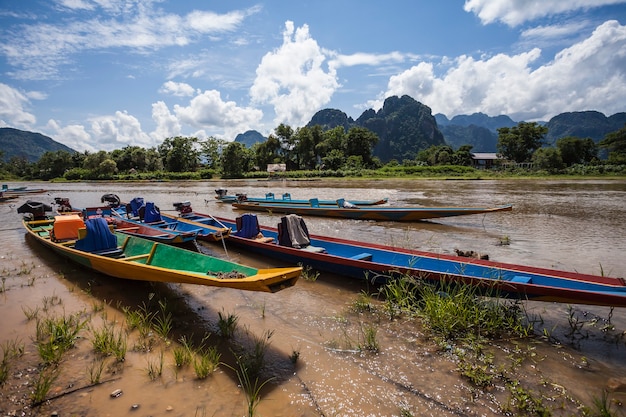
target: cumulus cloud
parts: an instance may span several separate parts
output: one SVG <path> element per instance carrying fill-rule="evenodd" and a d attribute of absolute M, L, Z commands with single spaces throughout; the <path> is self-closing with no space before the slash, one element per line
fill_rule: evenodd
<path fill-rule="evenodd" d="M 71 148 L 76 151 L 81 152 L 87 151 L 92 152 L 96 152 L 100 150 L 91 145 L 91 136 L 82 125 L 75 125 L 61 126 L 59 122 L 51 118 L 46 125 L 45 129 L 48 136 L 52 137 L 56 141 L 61 143 Z"/>
<path fill-rule="evenodd" d="M 159 91 L 160 93 L 165 94 L 177 96 L 179 97 L 192 96 L 195 94 L 195 89 L 190 85 L 186 83 L 179 83 L 171 81 L 166 81 L 162 86 Z"/>
<path fill-rule="evenodd" d="M 105 150 L 109 151 L 122 148 L 129 145 L 149 148 L 155 145 L 155 141 L 152 140 L 149 135 L 143 132 L 140 123 L 138 119 L 124 111 L 117 111 L 113 116 L 102 116 L 91 119 L 91 131 L 92 137 L 98 142 L 94 145 L 100 150 Z"/>
<path fill-rule="evenodd" d="M 317 110 L 329 102 L 333 94 L 339 86 L 335 69 L 331 68 L 323 69 L 326 56 L 315 40 L 311 38 L 307 24 L 295 30 L 293 22 L 287 20 L 283 34 L 283 43 L 278 49 L 265 55 L 256 71 L 256 78 L 250 90 L 250 95 L 254 104 L 273 104 L 276 113 L 275 124 L 285 123 L 290 125 L 301 126 L 306 124 Z"/>
<path fill-rule="evenodd" d="M 561 51 L 548 63 L 536 69 L 532 65 L 541 55 L 541 50 L 536 48 L 524 53 L 513 55 L 500 54 L 479 59 L 466 56 L 459 57 L 451 62 L 451 67 L 441 75 L 437 75 L 438 66 L 434 63 L 423 62 L 389 79 L 387 90 L 380 100 L 369 103 L 376 108 L 381 106 L 383 97 L 407 94 L 431 107 L 435 113 L 443 113 L 449 116 L 479 112 L 483 112 L 491 115 L 508 114 L 515 120 L 546 120 L 561 112 L 588 109 L 598 110 L 610 115 L 624 110 L 623 98 L 626 94 L 626 27 L 615 21 L 608 21 L 596 28 L 588 38 Z"/>
<path fill-rule="evenodd" d="M 18 79 L 53 79 L 59 77 L 59 66 L 71 63 L 74 55 L 81 52 L 117 48 L 125 48 L 132 52 L 138 53 L 170 46 L 185 45 L 203 38 L 203 35 L 219 35 L 236 31 L 246 17 L 259 11 L 258 7 L 233 11 L 222 14 L 206 11 L 195 10 L 185 15 L 168 14 L 153 6 L 152 2 L 89 1 L 67 0 L 59 4 L 70 10 L 64 20 L 53 23 L 40 22 L 30 25 L 14 26 L 0 31 L 0 51 L 15 70 L 9 74 Z"/>
<path fill-rule="evenodd" d="M 31 105 L 29 98 L 36 99 L 42 99 L 46 97 L 43 94 L 35 92 L 22 92 L 4 83 L 0 83 L 0 125 L 22 128 L 27 128 L 36 123 L 36 117 L 26 109 Z"/>
<path fill-rule="evenodd" d="M 233 101 L 226 101 L 222 100 L 220 92 L 215 90 L 207 90 L 191 99 L 188 106 L 174 105 L 174 112 L 179 122 L 185 124 L 210 131 L 223 132 L 225 139 L 233 138 L 237 134 L 252 129 L 257 129 L 261 122 L 263 115 L 261 110 L 250 107 L 240 107 Z"/>
<path fill-rule="evenodd" d="M 483 24 L 489 24 L 499 21 L 513 27 L 528 21 L 543 17 L 555 15 L 576 10 L 593 8 L 608 5 L 625 3 L 626 1 L 622 0 L 514 0 L 466 0 L 464 6 L 465 11 L 473 13 L 478 16 Z"/>
<path fill-rule="evenodd" d="M 149 135 L 158 143 L 162 142 L 165 138 L 178 136 L 181 135 L 181 126 L 177 117 L 170 112 L 166 104 L 162 101 L 157 102 L 152 104 L 152 118 L 156 125 L 156 129 Z"/>

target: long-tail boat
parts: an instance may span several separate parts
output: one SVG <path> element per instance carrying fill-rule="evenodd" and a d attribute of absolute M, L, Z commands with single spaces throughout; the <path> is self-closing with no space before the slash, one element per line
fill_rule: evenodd
<path fill-rule="evenodd" d="M 360 207 L 349 204 L 343 199 L 339 199 L 334 206 L 322 206 L 318 204 L 317 199 L 311 199 L 309 206 L 299 205 L 241 202 L 231 204 L 234 208 L 247 211 L 259 211 L 271 213 L 295 214 L 303 216 L 314 216 L 365 220 L 405 222 L 426 220 L 437 218 L 491 213 L 512 210 L 512 205 L 506 205 L 495 207 L 398 207 L 394 206 L 376 207 Z"/>
<path fill-rule="evenodd" d="M 310 205 L 310 199 L 293 199 L 290 193 L 283 193 L 279 198 L 272 192 L 265 193 L 265 197 L 250 197 L 246 194 L 240 193 L 233 195 L 228 195 L 226 190 L 222 188 L 215 189 L 216 195 L 215 197 L 218 201 L 226 203 L 235 203 L 239 202 L 280 204 L 303 205 Z M 388 197 L 376 200 L 355 200 L 351 199 L 347 200 L 348 203 L 357 206 L 372 206 L 384 204 L 388 202 Z M 337 202 L 337 199 L 318 199 L 318 205 L 327 205 L 336 206 Z"/>
<path fill-rule="evenodd" d="M 75 214 L 66 214 L 52 217 L 36 219 L 31 215 L 24 218 L 23 223 L 29 235 L 42 244 L 59 254 L 85 267 L 113 277 L 134 280 L 170 283 L 183 283 L 223 287 L 254 291 L 275 292 L 294 285 L 301 273 L 301 267 L 258 269 L 199 253 L 111 230 L 105 218 L 97 217 L 84 221 L 82 217 Z"/>
<path fill-rule="evenodd" d="M 441 281 L 460 282 L 478 287 L 488 293 L 515 298 L 564 303 L 626 307 L 626 281 L 620 277 L 601 276 L 499 262 L 417 250 L 310 234 L 302 217 L 294 215 L 283 216 L 276 227 L 260 226 L 256 214 L 246 213 L 234 220 L 216 217 L 222 224 L 233 229 L 226 245 L 235 245 L 251 252 L 277 259 L 280 263 L 296 264 L 319 270 L 380 283 L 399 276 L 405 275 L 436 283 Z M 205 214 L 194 212 L 186 215 L 189 220 L 202 218 Z"/>

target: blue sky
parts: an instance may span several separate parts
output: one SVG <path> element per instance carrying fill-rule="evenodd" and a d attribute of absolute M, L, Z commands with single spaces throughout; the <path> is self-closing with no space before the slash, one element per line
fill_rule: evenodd
<path fill-rule="evenodd" d="M 626 0 L 395 0 L 383 1 L 341 0 L 289 1 L 135 0 L 0 0 L 0 127 L 10 127 L 42 133 L 78 151 L 118 150 L 128 145 L 152 147 L 173 136 L 217 137 L 229 140 L 251 128 L 267 135 L 282 122 L 295 128 L 304 126 L 319 109 L 336 108 L 356 119 L 366 108 L 380 109 L 386 97 L 406 94 L 448 117 L 479 112 L 493 116 L 507 114 L 517 121 L 546 120 L 565 111 L 599 110 L 608 116 L 626 110 Z"/>

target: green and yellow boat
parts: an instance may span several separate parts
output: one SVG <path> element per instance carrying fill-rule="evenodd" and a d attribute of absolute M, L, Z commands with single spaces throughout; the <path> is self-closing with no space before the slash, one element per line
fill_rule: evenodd
<path fill-rule="evenodd" d="M 78 215 L 63 215 L 38 220 L 25 217 L 23 223 L 29 235 L 45 246 L 59 254 L 85 267 L 113 277 L 125 279 L 169 283 L 182 283 L 232 288 L 251 291 L 276 292 L 294 285 L 300 276 L 302 267 L 258 269 L 214 257 L 204 254 L 126 234 L 112 231 L 104 218 L 96 218 L 85 221 Z"/>

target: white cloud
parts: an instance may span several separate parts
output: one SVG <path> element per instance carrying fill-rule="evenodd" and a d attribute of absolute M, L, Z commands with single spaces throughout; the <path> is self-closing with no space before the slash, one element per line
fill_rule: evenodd
<path fill-rule="evenodd" d="M 234 101 L 223 101 L 219 91 L 213 90 L 207 90 L 191 99 L 188 106 L 174 105 L 174 111 L 180 123 L 186 124 L 198 128 L 202 128 L 211 131 L 223 132 L 225 139 L 233 139 L 237 134 L 250 129 L 258 129 L 263 115 L 261 110 L 249 107 L 238 107 Z"/>
<path fill-rule="evenodd" d="M 338 55 L 331 60 L 329 67 L 337 69 L 343 67 L 347 67 L 359 65 L 369 65 L 376 66 L 388 63 L 396 63 L 405 61 L 408 55 L 395 51 L 390 53 L 384 54 L 358 53 L 350 55 Z"/>
<path fill-rule="evenodd" d="M 116 149 L 120 149 L 128 145 L 149 148 L 155 145 L 155 141 L 150 138 L 150 136 L 143 132 L 138 119 L 124 111 L 117 111 L 113 116 L 102 116 L 91 119 L 91 135 L 97 143 L 93 145 L 98 149 L 110 151 Z"/>
<path fill-rule="evenodd" d="M 326 56 L 315 40 L 310 37 L 308 26 L 304 25 L 295 30 L 293 23 L 287 20 L 283 34 L 283 43 L 280 48 L 265 55 L 256 71 L 256 78 L 253 85 L 250 89 L 250 95 L 254 103 L 264 104 L 269 103 L 274 106 L 276 117 L 274 121 L 277 125 L 281 123 L 298 126 L 306 125 L 313 114 L 330 101 L 333 94 L 339 86 L 335 69 L 329 68 L 326 72 L 323 67 Z"/>
<path fill-rule="evenodd" d="M 466 0 L 464 6 L 464 10 L 476 14 L 484 25 L 499 21 L 513 27 L 528 21 L 543 17 L 556 15 L 576 10 L 593 8 L 608 5 L 625 3 L 625 0 Z"/>
<path fill-rule="evenodd" d="M 46 125 L 46 134 L 51 137 L 56 141 L 65 145 L 79 152 L 89 151 L 90 152 L 96 152 L 100 150 L 95 148 L 91 145 L 91 136 L 82 125 L 70 125 L 63 127 L 55 120 L 50 119 Z"/>
<path fill-rule="evenodd" d="M 157 102 L 152 104 L 152 118 L 156 124 L 156 130 L 149 135 L 157 142 L 161 143 L 165 138 L 179 136 L 181 133 L 181 126 L 177 117 L 170 112 L 166 104 L 162 101 Z"/>
<path fill-rule="evenodd" d="M 179 97 L 192 96 L 195 94 L 195 89 L 190 85 L 186 83 L 179 83 L 171 81 L 166 81 L 162 86 L 159 91 L 160 93 L 165 94 L 177 96 Z"/>
<path fill-rule="evenodd" d="M 7 126 L 22 128 L 29 128 L 36 123 L 36 117 L 26 109 L 30 104 L 29 98 L 38 99 L 44 98 L 41 93 L 31 92 L 24 93 L 4 83 L 0 83 L 0 124 Z"/>
<path fill-rule="evenodd" d="M 534 70 L 530 67 L 540 56 L 541 51 L 536 48 L 528 52 L 510 56 L 504 54 L 478 59 L 462 56 L 452 62 L 452 67 L 441 76 L 436 75 L 435 64 L 423 62 L 398 75 L 390 78 L 387 90 L 382 97 L 407 94 L 432 108 L 434 113 L 443 113 L 449 116 L 479 112 L 483 112 L 491 115 L 508 114 L 515 120 L 546 120 L 561 112 L 589 109 L 599 110 L 608 115 L 623 111 L 626 92 L 626 27 L 615 21 L 608 21 L 601 25 L 586 39 L 558 53 L 551 62 Z M 382 98 L 370 104 L 378 108 L 382 103 Z"/>
<path fill-rule="evenodd" d="M 67 14 L 65 19 L 53 24 L 38 22 L 31 25 L 15 26 L 1 30 L 0 51 L 15 70 L 9 74 L 18 79 L 53 79 L 59 77 L 59 66 L 71 63 L 77 53 L 88 51 L 104 51 L 114 48 L 126 48 L 131 52 L 139 53 L 170 46 L 179 46 L 206 39 L 203 35 L 219 35 L 236 31 L 246 17 L 259 11 L 257 7 L 220 14 L 212 12 L 195 10 L 185 15 L 167 14 L 153 6 L 152 2 L 106 2 L 70 1 L 66 0 L 60 5 L 77 11 L 78 15 Z"/>

